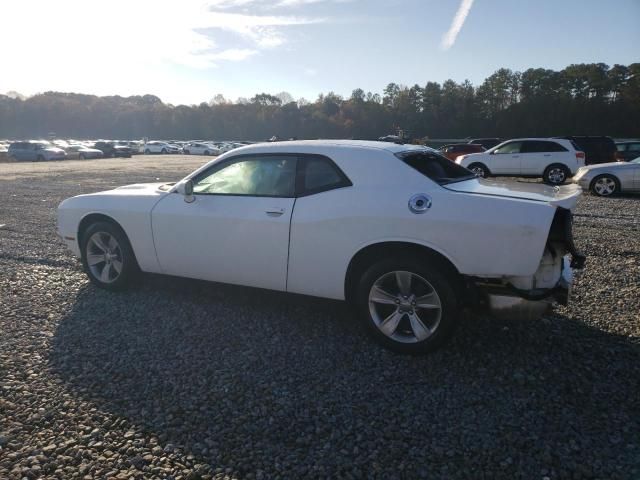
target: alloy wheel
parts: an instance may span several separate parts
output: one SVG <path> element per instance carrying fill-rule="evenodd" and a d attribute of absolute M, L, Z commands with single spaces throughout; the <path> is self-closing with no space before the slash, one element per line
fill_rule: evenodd
<path fill-rule="evenodd" d="M 594 185 L 594 189 L 597 194 L 601 196 L 610 196 L 615 192 L 616 188 L 616 183 L 612 178 L 608 177 L 601 177 L 595 181 Z"/>
<path fill-rule="evenodd" d="M 122 250 L 116 238 L 108 232 L 95 232 L 89 239 L 86 245 L 86 256 L 87 264 L 93 276 L 97 279 L 104 283 L 112 283 L 117 280 L 122 272 L 123 266 L 123 257 Z"/>
<path fill-rule="evenodd" d="M 440 323 L 442 315 L 442 305 L 439 295 L 431 284 L 421 276 L 407 271 L 393 271 L 383 275 L 375 281 L 370 290 L 368 301 L 371 318 L 378 329 L 385 335 L 395 341 L 403 343 L 415 343 L 423 341 L 435 333 Z"/>
<path fill-rule="evenodd" d="M 548 173 L 547 177 L 550 183 L 556 184 L 560 184 L 564 182 L 566 178 L 566 174 L 564 170 L 563 169 L 558 167 L 553 167 L 555 168 L 550 169 Z"/>

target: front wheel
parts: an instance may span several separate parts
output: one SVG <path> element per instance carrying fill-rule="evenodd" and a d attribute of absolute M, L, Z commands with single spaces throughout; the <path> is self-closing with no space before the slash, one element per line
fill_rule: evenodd
<path fill-rule="evenodd" d="M 138 271 L 137 263 L 132 248 L 126 235 L 121 228 L 111 222 L 96 222 L 87 228 L 81 238 L 81 248 L 82 262 L 84 269 L 92 283 L 102 288 L 110 290 L 122 290 L 127 286 Z"/>
<path fill-rule="evenodd" d="M 610 175 L 600 175 L 593 180 L 590 187 L 591 192 L 596 195 L 604 197 L 611 196 L 617 193 L 620 189 L 618 180 L 614 177 Z"/>
<path fill-rule="evenodd" d="M 161 151 L 161 154 L 167 154 L 167 150 L 163 148 Z"/>
<path fill-rule="evenodd" d="M 408 354 L 419 354 L 435 350 L 450 338 L 458 321 L 458 304 L 452 281 L 448 276 L 434 267 L 416 262 L 415 258 L 390 258 L 379 262 L 370 267 L 362 276 L 357 287 L 355 301 L 358 314 L 372 336 L 383 346 L 396 352 Z"/>
<path fill-rule="evenodd" d="M 205 156 L 209 156 L 210 154 L 211 153 L 207 150 L 205 150 L 204 154 Z"/>
<path fill-rule="evenodd" d="M 45 160 L 44 156 L 40 155 L 37 156 L 37 161 L 40 162 L 45 161 Z"/>
<path fill-rule="evenodd" d="M 80 160 L 85 160 L 85 156 L 84 154 L 80 154 L 79 157 Z"/>
<path fill-rule="evenodd" d="M 149 155 L 151 153 L 149 149 L 145 149 L 144 152 L 145 155 Z"/>
<path fill-rule="evenodd" d="M 484 165 L 480 163 L 473 163 L 467 168 L 470 170 L 477 176 L 480 177 L 485 178 L 489 176 L 489 172 L 488 168 Z"/>
<path fill-rule="evenodd" d="M 543 181 L 548 184 L 553 185 L 560 185 L 564 183 L 570 175 L 570 173 L 567 167 L 563 165 L 551 165 L 546 168 L 543 174 Z"/>

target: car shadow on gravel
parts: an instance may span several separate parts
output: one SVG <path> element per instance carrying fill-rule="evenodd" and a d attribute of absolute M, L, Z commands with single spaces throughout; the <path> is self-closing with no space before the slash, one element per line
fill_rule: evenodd
<path fill-rule="evenodd" d="M 261 471 L 269 478 L 286 472 L 289 476 L 359 474 L 413 478 L 428 475 L 462 478 L 488 472 L 493 479 L 568 474 L 622 478 L 638 465 L 640 419 L 640 345 L 633 339 L 597 330 L 574 318 L 558 315 L 534 322 L 507 322 L 467 314 L 452 342 L 441 350 L 425 357 L 408 357 L 389 353 L 370 341 L 343 303 L 239 287 L 150 275 L 144 277 L 145 285 L 128 293 L 109 293 L 88 285 L 80 289 L 71 312 L 58 323 L 48 363 L 74 396 L 94 402 L 100 409 L 126 419 L 130 425 L 169 448 L 195 457 L 195 462 L 229 470 L 240 476 Z"/>

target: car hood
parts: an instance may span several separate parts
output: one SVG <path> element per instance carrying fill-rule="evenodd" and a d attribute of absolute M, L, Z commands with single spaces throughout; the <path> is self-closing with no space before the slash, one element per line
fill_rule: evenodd
<path fill-rule="evenodd" d="M 444 185 L 446 189 L 457 192 L 527 200 L 547 203 L 551 205 L 558 206 L 569 209 L 574 209 L 578 197 L 581 195 L 581 188 L 577 185 L 572 184 L 568 185 L 555 187 L 541 184 L 520 182 L 508 182 L 497 180 L 490 180 L 478 178 L 468 180 Z"/>
<path fill-rule="evenodd" d="M 618 168 L 623 167 L 629 165 L 629 162 L 608 162 L 606 163 L 594 164 L 586 166 L 579 168 L 583 171 L 588 171 L 602 169 Z"/>

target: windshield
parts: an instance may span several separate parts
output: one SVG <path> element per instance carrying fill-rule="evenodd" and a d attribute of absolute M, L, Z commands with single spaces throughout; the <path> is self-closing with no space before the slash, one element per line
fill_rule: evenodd
<path fill-rule="evenodd" d="M 475 178 L 475 174 L 463 167 L 451 161 L 434 150 L 425 150 L 423 151 L 409 151 L 396 154 L 402 161 L 432 180 L 441 185 Z"/>

